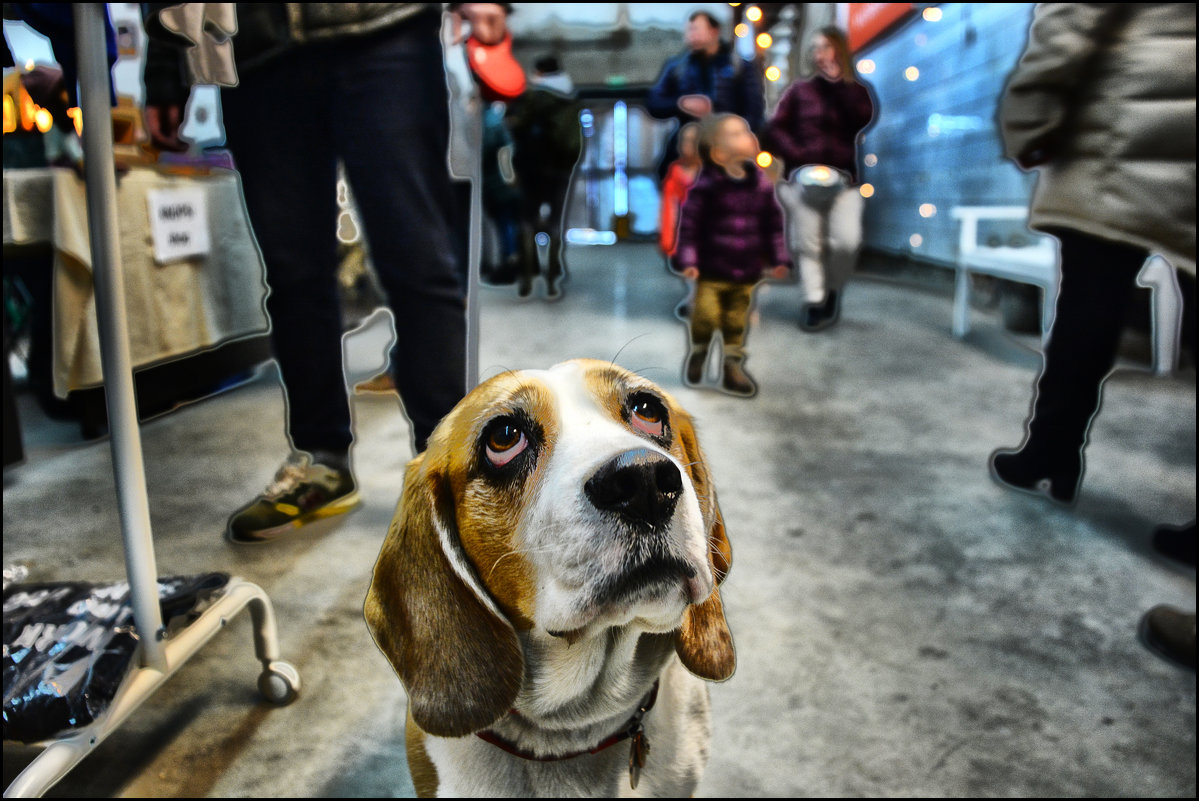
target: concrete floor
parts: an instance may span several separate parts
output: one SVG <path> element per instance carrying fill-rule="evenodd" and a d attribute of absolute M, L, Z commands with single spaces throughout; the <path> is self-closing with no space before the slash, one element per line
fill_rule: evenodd
<path fill-rule="evenodd" d="M 964 341 L 951 338 L 949 286 L 864 276 L 849 286 L 840 325 L 815 335 L 796 329 L 799 288 L 780 284 L 762 290 L 749 341 L 749 368 L 762 388 L 752 401 L 681 386 L 685 331 L 671 312 L 684 292 L 649 244 L 572 249 L 565 299 L 519 301 L 512 288 L 483 289 L 481 374 L 587 356 L 612 359 L 661 383 L 697 416 L 733 545 L 735 562 L 723 594 L 740 661 L 735 677 L 711 688 L 715 736 L 699 796 L 1195 796 L 1195 675 L 1146 652 L 1135 636 L 1140 614 L 1159 602 L 1195 609 L 1195 572 L 1160 560 L 1148 545 L 1153 525 L 1195 518 L 1195 370 L 1159 379 L 1130 357 L 1106 384 L 1104 408 L 1093 425 L 1081 500 L 1070 510 L 998 487 L 987 475 L 986 458 L 995 447 L 1018 445 L 1039 361 L 1035 338 L 1006 334 L 994 310 L 975 309 L 975 329 Z M 233 547 L 221 537 L 228 514 L 267 484 L 286 451 L 283 396 L 272 366 L 246 385 L 142 425 L 142 435 L 158 567 L 162 575 L 226 571 L 262 585 L 276 605 L 283 654 L 302 674 L 303 694 L 289 707 L 276 708 L 259 699 L 248 614 L 237 618 L 48 795 L 59 796 L 355 797 L 412 795 L 403 746 L 404 692 L 367 633 L 361 611 L 370 573 L 397 499 L 410 450 L 408 428 L 394 396 L 356 396 L 354 464 L 365 502 L 357 512 L 264 547 Z M 27 461 L 4 474 L 4 564 L 26 564 L 32 580 L 116 580 L 124 575 L 108 442 L 80 443 L 75 426 L 45 420 L 24 395 Z M 388 335 L 387 316 L 375 316 L 347 340 L 349 381 L 367 377 L 382 365 Z M 34 752 L 4 745 L 5 784 Z"/>

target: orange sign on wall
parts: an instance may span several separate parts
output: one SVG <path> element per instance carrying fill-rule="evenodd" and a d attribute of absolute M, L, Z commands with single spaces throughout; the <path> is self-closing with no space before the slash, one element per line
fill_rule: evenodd
<path fill-rule="evenodd" d="M 883 32 L 893 24 L 914 10 L 913 3 L 849 3 L 847 31 L 851 50 L 855 52 Z"/>

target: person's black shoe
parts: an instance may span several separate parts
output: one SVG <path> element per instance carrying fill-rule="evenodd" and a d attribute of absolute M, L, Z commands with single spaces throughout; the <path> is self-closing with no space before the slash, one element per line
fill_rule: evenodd
<path fill-rule="evenodd" d="M 1149 610 L 1141 619 L 1138 631 L 1141 641 L 1154 653 L 1180 666 L 1195 670 L 1196 666 L 1196 615 L 1165 605 L 1158 605 Z"/>
<path fill-rule="evenodd" d="M 807 305 L 802 308 L 799 325 L 802 330 L 809 332 L 816 332 L 828 327 L 835 321 L 839 312 L 837 304 L 837 292 L 828 292 L 823 302 Z"/>
<path fill-rule="evenodd" d="M 693 349 L 689 354 L 685 366 L 685 383 L 690 386 L 696 386 L 702 383 L 704 370 L 707 363 L 708 355 L 708 350 Z"/>
<path fill-rule="evenodd" d="M 1182 526 L 1164 525 L 1156 527 L 1153 532 L 1152 540 L 1153 548 L 1160 554 L 1193 567 L 1196 567 L 1196 533 L 1195 520 Z"/>
<path fill-rule="evenodd" d="M 228 523 L 226 535 L 230 541 L 241 544 L 261 543 L 281 537 L 308 523 L 350 511 L 358 505 L 359 499 L 354 480 L 348 468 L 315 463 L 306 454 L 293 453 L 280 468 L 274 480 L 259 497 L 232 515 Z"/>
<path fill-rule="evenodd" d="M 1067 449 L 1062 457 L 1051 458 L 1042 451 L 1026 446 L 1018 450 L 996 450 L 989 458 L 990 475 L 998 482 L 1010 488 L 1045 496 L 1062 505 L 1072 505 L 1076 500 L 1083 469 L 1081 453 L 1076 449 Z"/>
<path fill-rule="evenodd" d="M 824 323 L 823 327 L 827 327 L 834 324 L 839 320 L 840 310 L 840 296 L 838 291 L 834 290 L 830 290 L 827 294 L 823 312 Z"/>

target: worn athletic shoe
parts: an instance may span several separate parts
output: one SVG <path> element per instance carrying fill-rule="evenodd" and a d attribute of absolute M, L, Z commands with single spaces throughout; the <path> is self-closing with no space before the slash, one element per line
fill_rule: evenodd
<path fill-rule="evenodd" d="M 226 534 L 232 542 L 246 544 L 265 542 L 275 539 L 311 522 L 350 511 L 358 505 L 359 498 L 353 477 L 348 468 L 330 466 L 313 462 L 307 454 L 293 453 L 283 464 L 272 482 L 260 496 L 230 517 Z"/>

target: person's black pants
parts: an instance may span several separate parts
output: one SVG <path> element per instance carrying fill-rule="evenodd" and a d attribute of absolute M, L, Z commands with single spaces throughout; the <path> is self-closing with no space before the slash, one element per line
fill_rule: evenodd
<path fill-rule="evenodd" d="M 1038 379 L 1028 440 L 1035 446 L 1057 453 L 1082 447 L 1090 421 L 1100 407 L 1102 382 L 1113 368 L 1131 300 L 1136 292 L 1136 278 L 1149 255 L 1144 249 L 1071 230 L 1060 229 L 1051 231 L 1061 242 L 1061 277 L 1055 317 L 1045 351 L 1043 369 Z"/>
<path fill-rule="evenodd" d="M 345 451 L 352 441 L 348 398 L 342 363 L 342 323 L 338 280 L 336 166 L 343 161 L 365 231 L 370 257 L 395 319 L 398 341 L 390 365 L 420 452 L 436 424 L 465 393 L 465 288 L 451 231 L 454 209 L 447 161 L 448 109 L 438 15 L 432 12 L 373 36 L 304 46 L 240 75 L 240 85 L 221 93 L 227 142 L 242 178 L 247 210 L 266 265 L 272 341 L 287 395 L 289 432 L 295 449 Z"/>
<path fill-rule="evenodd" d="M 518 172 L 521 188 L 522 244 L 524 253 L 522 268 L 523 281 L 531 281 L 540 271 L 538 253 L 535 239 L 537 232 L 544 231 L 550 238 L 546 279 L 552 284 L 564 275 L 563 259 L 565 244 L 564 219 L 571 179 L 571 169 L 558 172 L 531 170 Z M 541 212 L 543 205 L 549 207 L 548 215 L 543 218 Z"/>

